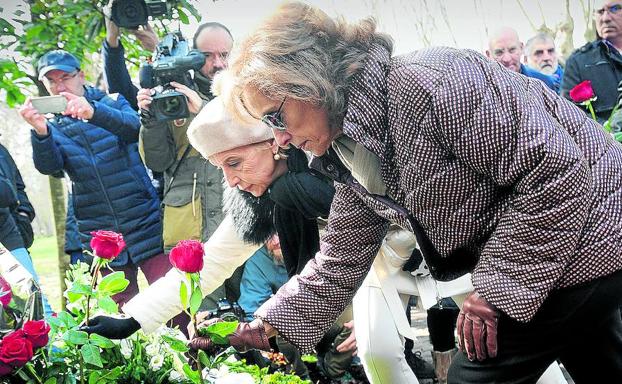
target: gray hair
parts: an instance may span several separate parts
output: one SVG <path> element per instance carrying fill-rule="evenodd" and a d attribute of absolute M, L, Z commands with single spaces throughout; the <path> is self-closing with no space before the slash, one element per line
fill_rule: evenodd
<path fill-rule="evenodd" d="M 253 88 L 270 98 L 291 98 L 326 108 L 331 123 L 341 124 L 346 108 L 349 87 L 354 75 L 363 67 L 371 45 L 378 44 L 392 52 L 392 41 L 389 36 L 376 31 L 376 22 L 371 17 L 350 25 L 341 18 L 332 18 L 318 8 L 299 2 L 290 2 L 283 5 L 248 38 L 241 45 L 233 54 L 228 68 L 235 79 L 234 91 L 230 93 L 231 97 L 238 97 L 246 89 Z"/>
<path fill-rule="evenodd" d="M 555 42 L 553 38 L 553 37 L 546 33 L 542 32 L 540 32 L 528 40 L 525 45 L 525 55 L 528 56 L 531 54 L 531 50 L 534 44 L 536 43 L 551 42 L 555 47 Z"/>

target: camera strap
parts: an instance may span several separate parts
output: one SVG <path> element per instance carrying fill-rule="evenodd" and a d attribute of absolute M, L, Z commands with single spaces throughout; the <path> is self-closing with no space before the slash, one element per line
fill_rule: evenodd
<path fill-rule="evenodd" d="M 189 153 L 192 148 L 190 144 L 187 144 L 187 145 L 182 155 L 175 165 L 169 181 L 165 188 L 164 192 L 163 193 L 163 199 L 167 194 L 170 190 L 173 182 L 181 164 L 185 159 Z"/>

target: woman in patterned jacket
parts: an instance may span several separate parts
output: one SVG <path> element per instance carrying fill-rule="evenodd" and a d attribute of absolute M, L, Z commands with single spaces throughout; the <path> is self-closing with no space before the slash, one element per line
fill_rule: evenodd
<path fill-rule="evenodd" d="M 330 18 L 318 9 L 301 3 L 287 3 L 243 43 L 228 67 L 237 84 L 227 102 L 270 124 L 280 146 L 293 145 L 316 155 L 310 166 L 338 180 L 326 234 L 322 237 L 320 254 L 256 313 L 257 319 L 240 327 L 234 341 L 252 347 L 264 336 L 279 333 L 304 351 L 309 350 L 351 299 L 367 273 L 391 222 L 413 232 L 434 278 L 445 281 L 470 272 L 475 290 L 464 302 L 457 324 L 461 351 L 450 368 L 449 383 L 533 382 L 552 361 L 560 359 L 577 383 L 605 381 L 604 377 L 622 379 L 622 322 L 619 311 L 622 300 L 622 148 L 591 119 L 537 81 L 510 72 L 474 51 L 448 48 L 432 48 L 393 58 L 390 38 L 377 32 L 371 19 L 353 25 Z"/>

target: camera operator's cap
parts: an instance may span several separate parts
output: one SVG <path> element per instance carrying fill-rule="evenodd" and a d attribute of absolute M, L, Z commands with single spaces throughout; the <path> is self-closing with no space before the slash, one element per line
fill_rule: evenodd
<path fill-rule="evenodd" d="M 40 58 L 38 64 L 39 80 L 43 80 L 44 75 L 53 70 L 59 70 L 70 73 L 80 69 L 80 62 L 75 56 L 63 50 L 54 50 L 47 53 Z"/>
<path fill-rule="evenodd" d="M 232 149 L 269 140 L 273 138 L 271 130 L 262 122 L 258 120 L 254 123 L 250 124 L 238 122 L 232 118 L 230 113 L 226 109 L 220 97 L 216 97 L 206 105 L 202 109 L 188 127 L 187 135 L 189 139 L 190 144 L 206 159 L 215 154 Z"/>

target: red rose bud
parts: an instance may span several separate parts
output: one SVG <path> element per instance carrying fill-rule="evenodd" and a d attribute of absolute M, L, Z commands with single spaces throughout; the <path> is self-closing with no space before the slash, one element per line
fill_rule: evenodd
<path fill-rule="evenodd" d="M 51 328 L 44 320 L 40 320 L 36 321 L 28 321 L 24 324 L 22 328 L 25 335 L 28 340 L 30 340 L 34 348 L 40 348 L 46 346 L 49 340 L 48 334 Z"/>
<path fill-rule="evenodd" d="M 585 80 L 574 87 L 569 91 L 569 95 L 572 100 L 577 103 L 581 103 L 589 100 L 595 97 L 594 92 L 590 80 Z"/>
<path fill-rule="evenodd" d="M 95 255 L 101 258 L 109 260 L 115 259 L 126 245 L 121 234 L 111 231 L 99 230 L 91 233 L 92 237 L 90 245 Z"/>
<path fill-rule="evenodd" d="M 33 347 L 31 341 L 27 339 L 23 331 L 21 330 L 17 330 L 5 336 L 2 340 L 0 346 L 0 362 L 1 362 L 15 368 L 18 368 L 26 364 L 33 356 Z"/>
<path fill-rule="evenodd" d="M 11 286 L 9 284 L 5 279 L 0 276 L 0 302 L 3 308 L 6 308 L 9 304 L 12 298 Z"/>
<path fill-rule="evenodd" d="M 169 260 L 173 266 L 182 272 L 193 273 L 199 272 L 203 267 L 203 262 L 204 252 L 203 245 L 201 242 L 194 240 L 182 240 L 170 251 Z"/>

